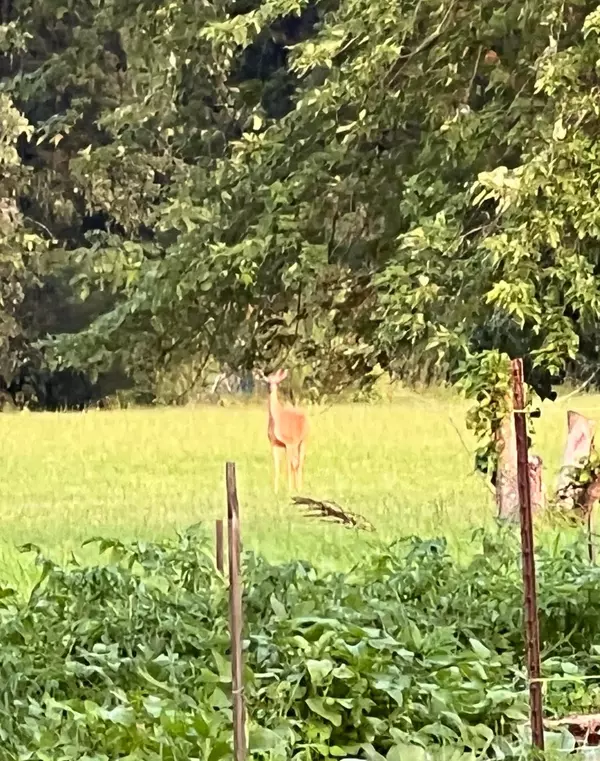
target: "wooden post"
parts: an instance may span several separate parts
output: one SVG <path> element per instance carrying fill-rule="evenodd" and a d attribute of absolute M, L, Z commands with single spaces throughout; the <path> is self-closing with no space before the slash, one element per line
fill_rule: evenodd
<path fill-rule="evenodd" d="M 585 490 L 583 502 L 581 508 L 586 517 L 587 523 L 588 551 L 589 558 L 591 563 L 596 563 L 596 553 L 594 541 L 595 537 L 594 532 L 594 518 L 593 514 L 595 505 L 600 497 L 600 479 L 596 478 Z"/>
<path fill-rule="evenodd" d="M 589 458 L 594 446 L 595 429 L 596 425 L 594 421 L 573 410 L 568 410 L 567 417 L 568 434 L 556 488 L 556 501 L 563 507 L 569 509 L 576 509 L 581 501 L 585 501 L 585 488 L 573 482 L 571 475 L 572 469 L 578 466 L 582 460 Z"/>
<path fill-rule="evenodd" d="M 517 522 L 519 513 L 519 504 L 517 480 L 517 455 L 514 424 L 514 418 L 511 405 L 511 412 L 503 419 L 500 427 L 497 432 L 498 454 L 498 463 L 496 475 L 496 501 L 499 519 Z"/>
<path fill-rule="evenodd" d="M 224 551 L 223 538 L 224 540 L 223 531 L 223 521 L 219 519 L 216 520 L 215 529 L 216 555 L 216 564 L 218 571 L 222 574 L 224 571 Z"/>
<path fill-rule="evenodd" d="M 245 761 L 246 753 L 245 718 L 243 687 L 242 634 L 242 596 L 240 574 L 240 552 L 239 507 L 237 492 L 235 464 L 229 461 L 226 465 L 226 477 L 228 520 L 229 593 L 230 630 L 231 646 L 232 678 L 232 690 L 234 745 L 234 761 Z"/>
<path fill-rule="evenodd" d="M 523 364 L 521 359 L 514 359 L 512 363 L 513 403 L 517 454 L 517 469 L 520 510 L 520 519 L 524 597 L 525 634 L 529 683 L 531 728 L 533 745 L 540 750 L 544 750 L 543 712 L 542 705 L 542 685 L 540 681 L 540 647 L 533 536 L 530 483 L 529 478 L 527 433 L 523 379 Z"/>
<path fill-rule="evenodd" d="M 509 407 L 511 411 L 504 419 L 496 435 L 499 448 L 498 465 L 496 475 L 496 502 L 498 511 L 497 515 L 499 519 L 514 522 L 519 521 L 520 505 L 518 489 L 518 476 L 516 438 L 514 416 L 512 412 L 513 405 L 511 400 Z M 532 512 L 545 508 L 545 495 L 543 481 L 543 462 L 539 455 L 528 454 L 528 463 L 530 476 Z"/>
<path fill-rule="evenodd" d="M 546 505 L 546 499 L 543 481 L 543 463 L 542 458 L 538 455 L 529 454 L 528 459 L 532 512 L 534 513 L 538 510 L 543 510 Z"/>

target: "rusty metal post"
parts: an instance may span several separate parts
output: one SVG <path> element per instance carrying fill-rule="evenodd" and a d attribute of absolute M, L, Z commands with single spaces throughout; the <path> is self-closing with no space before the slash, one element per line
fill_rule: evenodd
<path fill-rule="evenodd" d="M 245 761 L 246 754 L 245 712 L 243 691 L 242 630 L 243 621 L 241 581 L 240 576 L 240 552 L 239 507 L 237 492 L 235 464 L 229 461 L 226 465 L 226 478 L 228 521 L 229 593 L 230 630 L 232 670 L 232 690 L 234 745 L 234 761 Z"/>
<path fill-rule="evenodd" d="M 514 359 L 512 363 L 512 377 L 517 458 L 518 490 L 519 495 L 523 582 L 524 596 L 525 634 L 529 683 L 531 728 L 533 745 L 543 751 L 544 745 L 542 695 L 542 685 L 540 681 L 540 647 L 535 568 L 530 484 L 529 477 L 527 431 L 523 378 L 523 364 L 521 359 Z"/>
<path fill-rule="evenodd" d="M 223 524 L 223 520 L 217 519 L 215 525 L 216 560 L 216 564 L 218 571 L 222 574 L 224 571 L 224 545 Z"/>

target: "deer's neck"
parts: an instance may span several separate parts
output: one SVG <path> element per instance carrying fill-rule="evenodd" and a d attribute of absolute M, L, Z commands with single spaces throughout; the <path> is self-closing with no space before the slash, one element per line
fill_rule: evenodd
<path fill-rule="evenodd" d="M 278 415 L 281 409 L 281 404 L 278 397 L 278 391 L 276 386 L 274 386 L 269 389 L 268 406 L 269 417 L 274 420 Z"/>

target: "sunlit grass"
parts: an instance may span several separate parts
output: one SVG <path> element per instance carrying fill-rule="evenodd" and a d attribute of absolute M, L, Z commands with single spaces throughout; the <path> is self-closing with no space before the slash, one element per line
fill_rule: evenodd
<path fill-rule="evenodd" d="M 259 404 L 64 414 L 0 414 L 0 508 L 3 528 L 0 549 L 0 577 L 18 583 L 29 574 L 29 563 L 14 547 L 25 542 L 37 543 L 54 558 L 63 559 L 73 550 L 82 558 L 92 550 L 81 550 L 81 542 L 93 535 L 159 539 L 198 521 L 210 521 L 224 512 L 224 469 L 227 459 L 237 463 L 244 544 L 277 560 L 295 557 L 310 559 L 327 568 L 347 565 L 369 550 L 369 540 L 342 528 L 306 520 L 290 502 L 284 490 L 277 498 L 272 492 L 272 462 L 266 434 L 266 409 Z M 305 472 L 305 494 L 333 500 L 366 516 L 377 527 L 377 535 L 385 540 L 412 534 L 446 537 L 459 553 L 474 528 L 493 525 L 495 504 L 484 479 L 473 473 L 473 439 L 464 427 L 465 404 L 447 393 L 422 395 L 407 392 L 392 402 L 375 405 L 347 405 L 311 410 L 311 432 Z M 541 421 L 536 421 L 536 450 L 544 457 L 547 481 L 551 487 L 566 435 L 566 407 L 600 418 L 600 396 L 589 395 L 545 406 Z"/>

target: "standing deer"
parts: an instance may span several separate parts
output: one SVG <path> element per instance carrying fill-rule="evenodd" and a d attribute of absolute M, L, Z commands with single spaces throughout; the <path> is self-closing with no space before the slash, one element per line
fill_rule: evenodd
<path fill-rule="evenodd" d="M 308 423 L 306 415 L 302 410 L 291 407 L 284 407 L 278 399 L 278 386 L 287 376 L 287 371 L 280 369 L 266 378 L 269 387 L 268 408 L 268 435 L 273 454 L 275 472 L 274 479 L 274 489 L 277 494 L 282 457 L 285 452 L 287 463 L 288 487 L 297 491 L 302 488 L 302 481 L 306 441 L 308 430 Z"/>

